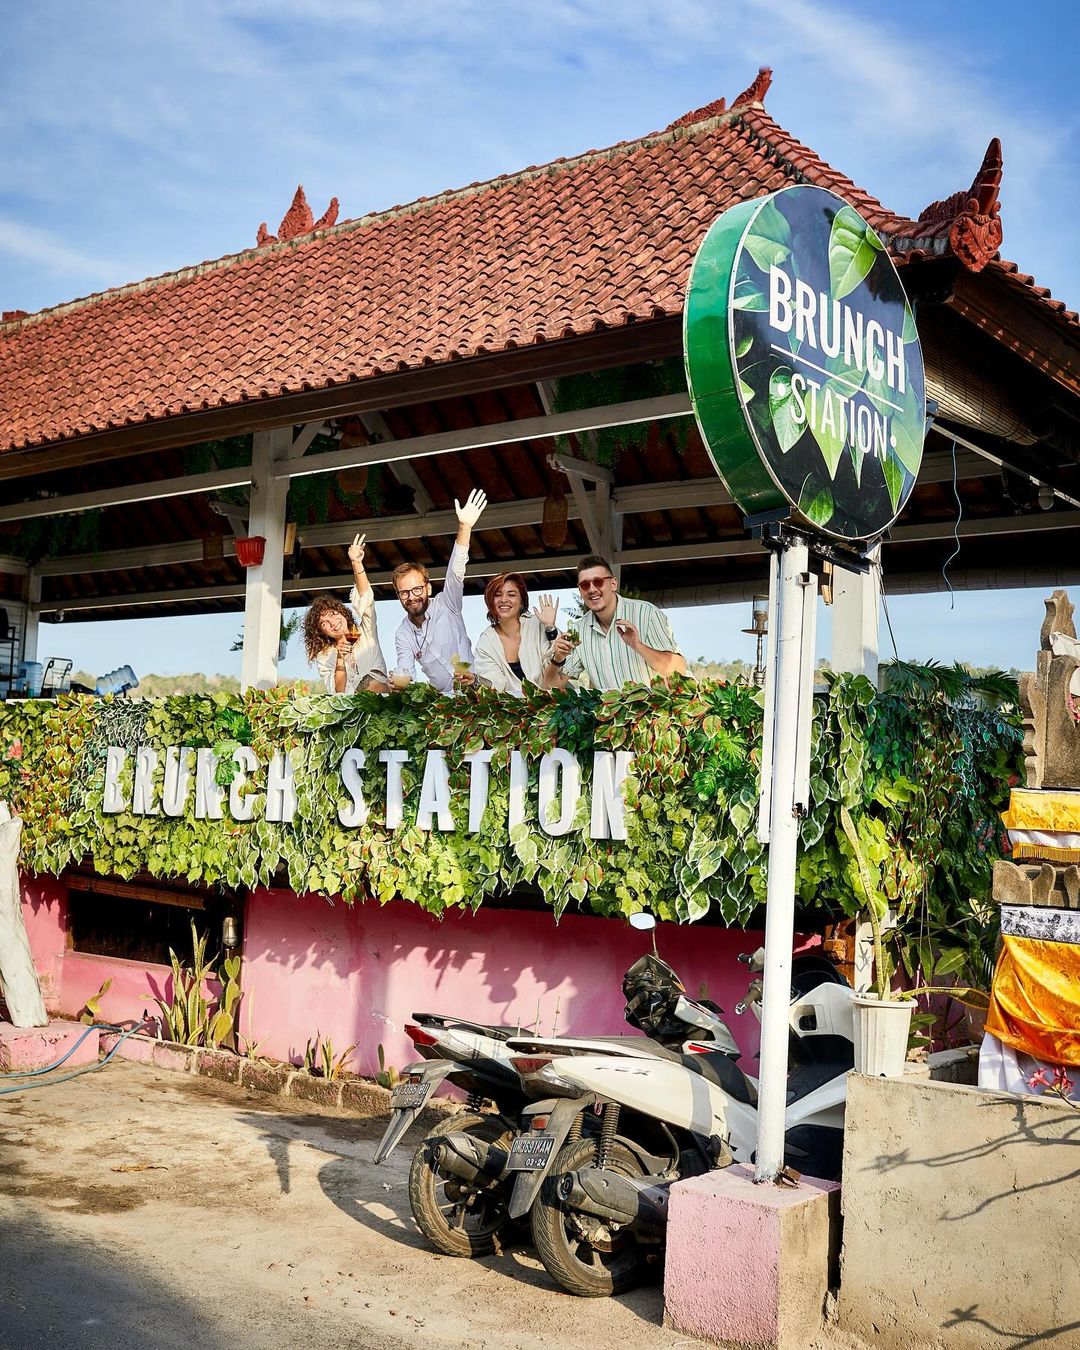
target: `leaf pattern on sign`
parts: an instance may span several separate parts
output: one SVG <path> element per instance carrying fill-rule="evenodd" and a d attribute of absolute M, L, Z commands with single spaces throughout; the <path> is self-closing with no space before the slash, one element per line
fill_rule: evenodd
<path fill-rule="evenodd" d="M 828 380 L 818 393 L 816 416 L 807 418 L 812 433 L 818 445 L 829 472 L 830 478 L 834 479 L 843 454 L 847 438 L 844 434 L 846 430 L 846 416 L 841 407 L 835 407 L 836 399 L 849 397 L 851 391 L 841 384 L 833 380 Z M 823 425 L 823 414 L 826 400 L 831 395 L 832 401 L 830 428 Z M 861 477 L 861 464 L 855 462 L 856 480 Z"/>
<path fill-rule="evenodd" d="M 905 301 L 903 330 L 902 331 L 902 340 L 904 344 L 909 344 L 918 340 L 918 334 L 913 311 L 909 303 Z"/>
<path fill-rule="evenodd" d="M 782 451 L 786 453 L 799 441 L 805 429 L 805 421 L 797 417 L 797 406 L 791 390 L 792 371 L 786 367 L 778 367 L 771 375 L 769 385 L 769 408 L 773 431 Z"/>
<path fill-rule="evenodd" d="M 735 354 L 736 358 L 741 358 L 749 353 L 754 341 L 754 335 L 750 334 L 737 343 L 735 350 Z"/>
<path fill-rule="evenodd" d="M 914 390 L 909 387 L 903 402 L 904 412 L 893 417 L 891 423 L 892 450 L 906 471 L 913 477 L 917 475 L 921 464 L 924 435 L 924 426 L 919 403 Z"/>
<path fill-rule="evenodd" d="M 906 475 L 903 468 L 892 455 L 887 455 L 882 462 L 884 477 L 893 511 L 896 511 L 903 489 Z"/>
<path fill-rule="evenodd" d="M 744 404 L 748 404 L 754 397 L 756 391 L 747 382 L 740 378 L 739 381 L 739 387 L 743 400 Z"/>
<path fill-rule="evenodd" d="M 771 267 L 783 265 L 791 256 L 792 237 L 790 225 L 778 209 L 774 201 L 770 200 L 765 204 L 756 217 L 750 230 L 743 239 L 743 247 L 762 271 L 768 273 Z"/>
<path fill-rule="evenodd" d="M 883 245 L 875 233 L 851 207 L 843 207 L 834 217 L 831 228 L 829 246 L 829 263 L 831 298 L 843 299 L 858 287 L 870 272 Z"/>
<path fill-rule="evenodd" d="M 799 500 L 799 511 L 810 521 L 821 528 L 827 525 L 834 513 L 834 500 L 830 488 L 819 483 L 815 474 L 809 474 L 804 481 Z"/>
<path fill-rule="evenodd" d="M 752 278 L 745 277 L 740 279 L 736 282 L 732 302 L 732 309 L 755 312 L 764 312 L 768 310 L 768 298 Z"/>

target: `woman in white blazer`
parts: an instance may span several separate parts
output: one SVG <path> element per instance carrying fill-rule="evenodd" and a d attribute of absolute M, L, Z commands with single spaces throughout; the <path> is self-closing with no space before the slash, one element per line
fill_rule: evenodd
<path fill-rule="evenodd" d="M 507 573 L 492 577 L 485 589 L 484 598 L 491 627 L 483 632 L 474 645 L 473 669 L 456 674 L 456 682 L 466 685 L 482 682 L 499 691 L 521 697 L 523 681 L 542 687 L 543 673 L 558 631 L 556 624 L 558 604 L 548 595 L 541 596 L 535 613 L 529 612 L 529 597 L 526 582 L 519 573 Z"/>

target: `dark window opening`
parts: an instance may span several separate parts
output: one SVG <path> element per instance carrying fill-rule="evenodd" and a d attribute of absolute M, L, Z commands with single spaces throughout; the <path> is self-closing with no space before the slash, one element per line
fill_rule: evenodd
<path fill-rule="evenodd" d="M 68 924 L 71 946 L 77 952 L 163 965 L 170 964 L 169 949 L 173 950 L 182 964 L 190 966 L 192 957 L 192 921 L 200 935 L 209 931 L 208 955 L 212 956 L 215 942 L 214 927 L 220 932 L 220 921 L 203 909 L 130 897 L 91 893 L 73 888 L 69 893 Z"/>

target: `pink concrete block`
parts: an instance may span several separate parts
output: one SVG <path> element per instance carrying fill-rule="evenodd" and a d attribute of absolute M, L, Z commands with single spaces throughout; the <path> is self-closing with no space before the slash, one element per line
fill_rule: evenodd
<path fill-rule="evenodd" d="M 99 1055 L 100 1034 L 78 1023 L 52 1020 L 46 1027 L 18 1028 L 6 1022 L 0 1022 L 0 1071 L 11 1073 L 25 1072 L 46 1067 L 59 1059 L 77 1043 L 84 1032 L 90 1031 L 62 1066 L 69 1069 L 97 1062 Z"/>
<path fill-rule="evenodd" d="M 171 1042 L 162 1042 L 154 1041 L 152 1048 L 152 1061 L 155 1067 L 168 1070 L 187 1073 L 193 1071 L 195 1054 L 194 1050 L 179 1046 Z"/>
<path fill-rule="evenodd" d="M 153 1038 L 140 1035 L 127 1036 L 121 1043 L 114 1058 L 121 1058 L 140 1063 L 149 1064 L 154 1062 L 154 1046 L 159 1043 Z M 108 1054 L 120 1039 L 120 1033 L 103 1033 L 101 1039 L 102 1054 Z"/>
<path fill-rule="evenodd" d="M 804 1177 L 796 1188 L 754 1184 L 752 1167 L 738 1165 L 679 1183 L 672 1188 L 669 1209 L 664 1287 L 666 1320 L 677 1329 L 745 1350 L 803 1350 L 820 1327 L 839 1210 L 839 1184 Z"/>

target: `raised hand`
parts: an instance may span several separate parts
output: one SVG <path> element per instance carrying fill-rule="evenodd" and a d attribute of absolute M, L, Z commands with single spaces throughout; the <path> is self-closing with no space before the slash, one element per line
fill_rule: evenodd
<path fill-rule="evenodd" d="M 560 634 L 553 642 L 551 654 L 551 659 L 558 662 L 565 661 L 573 649 L 573 644 L 569 638 L 564 634 Z"/>
<path fill-rule="evenodd" d="M 635 651 L 640 641 L 639 633 L 635 625 L 624 619 L 618 619 L 615 624 L 617 632 L 628 647 Z"/>
<path fill-rule="evenodd" d="M 486 493 L 479 489 L 474 489 L 470 493 L 463 507 L 456 498 L 453 504 L 460 524 L 473 528 L 486 507 L 487 503 Z"/>
<path fill-rule="evenodd" d="M 351 545 L 349 545 L 347 551 L 349 559 L 352 564 L 362 566 L 364 561 L 366 551 L 365 546 L 366 535 L 356 534 Z"/>
<path fill-rule="evenodd" d="M 551 628 L 556 626 L 557 615 L 560 602 L 553 600 L 552 595 L 542 595 L 538 597 L 537 616 L 544 628 Z"/>

